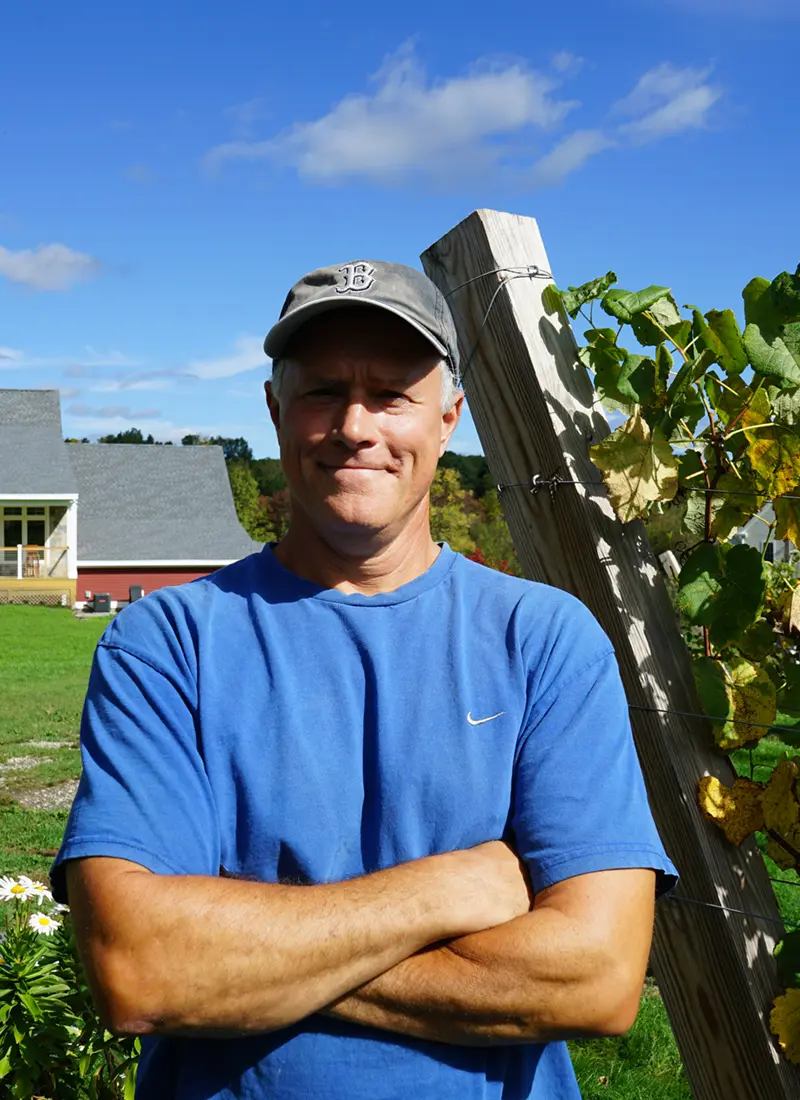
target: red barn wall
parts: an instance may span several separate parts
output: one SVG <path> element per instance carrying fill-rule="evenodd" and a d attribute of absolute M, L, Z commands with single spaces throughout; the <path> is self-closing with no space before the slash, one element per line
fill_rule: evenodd
<path fill-rule="evenodd" d="M 201 568 L 157 568 L 153 569 L 126 567 L 117 569 L 107 568 L 89 568 L 79 567 L 76 592 L 77 601 L 85 600 L 85 591 L 91 591 L 93 595 L 107 592 L 112 600 L 125 601 L 129 600 L 129 586 L 140 585 L 146 593 L 168 586 L 185 583 L 215 571 L 215 567 Z"/>

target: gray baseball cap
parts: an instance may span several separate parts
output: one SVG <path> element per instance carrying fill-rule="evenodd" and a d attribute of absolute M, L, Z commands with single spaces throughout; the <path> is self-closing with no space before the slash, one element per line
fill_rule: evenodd
<path fill-rule="evenodd" d="M 292 287 L 284 303 L 279 319 L 266 336 L 263 349 L 273 360 L 280 357 L 289 339 L 307 321 L 321 313 L 344 306 L 367 305 L 384 309 L 400 317 L 419 331 L 448 363 L 453 374 L 457 379 L 459 363 L 456 331 L 451 313 L 441 292 L 422 272 L 404 265 L 389 262 L 360 260 L 344 264 L 320 268 L 306 275 Z"/>

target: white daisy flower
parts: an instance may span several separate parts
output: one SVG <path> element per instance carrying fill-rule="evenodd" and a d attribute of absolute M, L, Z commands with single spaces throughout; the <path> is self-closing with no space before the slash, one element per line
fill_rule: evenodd
<path fill-rule="evenodd" d="M 52 911 L 56 913 L 69 912 L 70 910 L 68 905 L 61 903 L 54 903 Z"/>
<path fill-rule="evenodd" d="M 29 896 L 32 898 L 36 897 L 40 907 L 43 899 L 52 901 L 53 897 L 51 891 L 43 884 L 39 882 L 34 882 L 29 889 Z"/>
<path fill-rule="evenodd" d="M 2 876 L 0 879 L 0 900 L 14 900 L 21 901 L 28 900 L 32 895 L 30 891 L 33 884 L 30 879 L 20 875 L 20 879 L 15 879 L 9 876 Z"/>
<path fill-rule="evenodd" d="M 45 913 L 39 912 L 30 916 L 28 923 L 31 928 L 38 933 L 48 935 L 52 935 L 60 925 L 60 922 L 56 921 Z"/>

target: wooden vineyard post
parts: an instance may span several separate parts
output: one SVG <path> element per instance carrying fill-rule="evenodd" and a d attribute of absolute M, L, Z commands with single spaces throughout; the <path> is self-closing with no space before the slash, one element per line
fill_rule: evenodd
<path fill-rule="evenodd" d="M 735 775 L 729 761 L 715 752 L 707 722 L 652 711 L 699 711 L 689 657 L 655 559 L 640 521 L 623 525 L 614 515 L 603 486 L 565 484 L 533 493 L 528 490 L 533 474 L 600 483 L 600 476 L 587 457 L 590 441 L 598 442 L 609 430 L 586 373 L 577 361 L 575 339 L 563 313 L 543 292 L 551 280 L 526 273 L 530 265 L 551 271 L 535 220 L 484 209 L 473 213 L 423 254 L 423 267 L 448 298 L 458 329 L 462 367 L 478 341 L 464 378 L 464 388 L 495 482 L 513 486 L 502 493 L 504 510 L 525 575 L 572 592 L 594 612 L 615 646 L 630 704 L 654 710 L 631 710 L 634 733 L 654 815 L 667 850 L 682 874 L 677 894 L 778 920 L 779 916 L 765 868 L 752 838 L 737 849 L 700 816 L 696 800 L 697 780 L 710 773 L 729 784 Z M 772 954 L 781 924 L 674 900 L 659 903 L 651 960 L 696 1100 L 799 1100 L 800 1072 L 781 1057 L 769 1032 L 769 1009 L 780 987 Z M 490 300 L 504 280 L 489 314 Z"/>

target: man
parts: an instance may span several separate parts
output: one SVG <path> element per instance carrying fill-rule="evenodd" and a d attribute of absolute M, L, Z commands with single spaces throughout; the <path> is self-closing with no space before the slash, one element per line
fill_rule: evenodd
<path fill-rule="evenodd" d="M 275 364 L 266 392 L 292 500 L 291 529 L 280 543 L 192 584 L 157 592 L 127 609 L 106 630 L 95 657 L 82 726 L 84 773 L 52 878 L 57 896 L 71 901 L 80 947 L 100 1011 L 112 1030 L 144 1036 L 137 1096 L 151 1100 L 480 1098 L 571 1100 L 579 1095 L 563 1039 L 625 1032 L 635 1019 L 650 946 L 655 895 L 676 881 L 649 812 L 611 646 L 585 607 L 561 591 L 491 572 L 432 542 L 428 490 L 462 410 L 455 332 L 445 301 L 423 274 L 396 264 L 361 262 L 317 270 L 295 285 L 264 345 Z"/>

